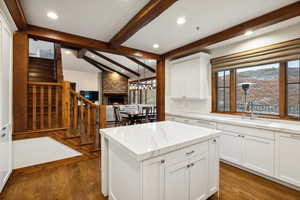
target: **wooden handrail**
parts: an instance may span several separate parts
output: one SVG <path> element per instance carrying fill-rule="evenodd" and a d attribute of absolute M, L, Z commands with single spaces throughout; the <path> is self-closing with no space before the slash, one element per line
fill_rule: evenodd
<path fill-rule="evenodd" d="M 94 103 L 88 99 L 84 97 L 75 91 L 74 90 L 70 90 L 70 93 L 74 95 L 77 95 L 78 98 L 91 105 L 92 106 L 97 107 L 100 106 Z"/>
<path fill-rule="evenodd" d="M 29 85 L 36 85 L 51 86 L 61 86 L 62 88 L 63 84 L 63 83 L 48 82 L 28 82 Z"/>

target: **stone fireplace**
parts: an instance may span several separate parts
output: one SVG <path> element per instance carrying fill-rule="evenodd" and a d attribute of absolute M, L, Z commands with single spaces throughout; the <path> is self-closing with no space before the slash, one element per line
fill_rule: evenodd
<path fill-rule="evenodd" d="M 111 105 L 114 103 L 124 104 L 128 104 L 128 79 L 114 72 L 102 72 L 102 104 L 105 105 Z"/>

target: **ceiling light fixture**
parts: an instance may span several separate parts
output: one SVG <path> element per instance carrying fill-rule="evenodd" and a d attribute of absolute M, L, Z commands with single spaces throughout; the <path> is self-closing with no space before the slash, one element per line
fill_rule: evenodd
<path fill-rule="evenodd" d="M 249 30 L 250 31 L 246 31 L 244 35 L 247 36 L 253 34 L 253 31 Z"/>
<path fill-rule="evenodd" d="M 159 44 L 155 43 L 154 45 L 153 43 L 153 48 L 156 49 L 160 48 L 159 47 Z"/>
<path fill-rule="evenodd" d="M 58 15 L 54 12 L 48 12 L 47 15 L 48 17 L 55 20 L 58 19 Z"/>
<path fill-rule="evenodd" d="M 176 22 L 177 22 L 178 25 L 182 25 L 186 23 L 186 21 L 185 17 L 179 17 Z"/>

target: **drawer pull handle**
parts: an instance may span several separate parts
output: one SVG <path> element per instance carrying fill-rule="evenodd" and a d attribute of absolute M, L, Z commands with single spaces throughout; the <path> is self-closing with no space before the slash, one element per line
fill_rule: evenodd
<path fill-rule="evenodd" d="M 216 139 L 213 139 L 213 143 L 216 143 Z"/>
<path fill-rule="evenodd" d="M 190 168 L 191 166 L 192 165 L 187 165 L 187 168 Z"/>
<path fill-rule="evenodd" d="M 6 135 L 6 133 L 2 133 L 4 134 L 1 134 L 1 138 L 4 138 Z"/>
<path fill-rule="evenodd" d="M 192 150 L 194 151 L 188 152 L 186 154 L 187 156 L 192 154 L 196 151 Z"/>
<path fill-rule="evenodd" d="M 161 160 L 161 164 L 164 164 L 165 162 L 165 160 Z"/>

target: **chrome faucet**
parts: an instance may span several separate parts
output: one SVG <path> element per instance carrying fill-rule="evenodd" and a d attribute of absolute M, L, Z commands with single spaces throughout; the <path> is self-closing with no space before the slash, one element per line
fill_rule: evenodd
<path fill-rule="evenodd" d="M 255 118 L 254 109 L 254 102 L 251 100 L 249 100 L 246 105 L 245 108 L 245 113 L 246 117 L 248 114 L 250 117 L 250 119 L 254 119 Z"/>

